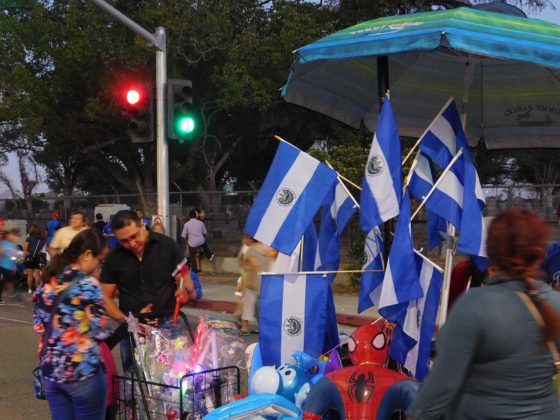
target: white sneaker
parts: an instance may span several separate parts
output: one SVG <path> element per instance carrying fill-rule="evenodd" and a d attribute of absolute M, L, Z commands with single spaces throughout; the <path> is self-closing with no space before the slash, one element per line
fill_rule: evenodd
<path fill-rule="evenodd" d="M 215 255 L 213 253 L 209 259 L 209 261 L 213 261 L 215 259 Z"/>
<path fill-rule="evenodd" d="M 34 292 L 30 289 L 28 289 L 28 294 L 32 294 Z"/>

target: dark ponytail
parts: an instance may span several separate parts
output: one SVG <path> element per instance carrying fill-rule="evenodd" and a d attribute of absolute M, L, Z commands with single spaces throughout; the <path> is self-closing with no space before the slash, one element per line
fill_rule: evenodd
<path fill-rule="evenodd" d="M 106 247 L 106 239 L 98 229 L 85 229 L 76 235 L 72 240 L 67 249 L 66 249 L 60 254 L 55 256 L 49 265 L 45 268 L 43 276 L 43 282 L 45 282 L 53 276 L 61 274 L 65 267 L 78 261 L 79 257 L 88 250 L 90 250 L 94 257 L 100 255 Z"/>

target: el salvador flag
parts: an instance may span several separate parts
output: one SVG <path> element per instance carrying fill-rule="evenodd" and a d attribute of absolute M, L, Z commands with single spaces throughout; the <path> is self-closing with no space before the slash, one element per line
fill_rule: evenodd
<path fill-rule="evenodd" d="M 295 273 L 301 271 L 315 271 L 317 262 L 316 263 L 317 246 L 317 234 L 314 223 L 312 222 L 305 231 L 302 238 L 303 242 L 300 239 L 293 252 L 289 255 L 283 253 L 279 253 L 272 268 L 272 272 L 279 273 Z"/>
<path fill-rule="evenodd" d="M 363 232 L 370 232 L 373 228 L 398 215 L 402 192 L 402 182 L 401 151 L 399 135 L 389 99 L 387 96 L 383 104 L 366 165 L 360 200 L 360 226 Z"/>
<path fill-rule="evenodd" d="M 303 351 L 314 357 L 320 356 L 324 350 L 326 344 L 325 333 L 328 316 L 326 309 L 329 305 L 330 278 L 319 274 L 307 275 L 279 275 L 263 274 L 262 279 L 259 321 L 260 325 L 259 329 L 260 347 L 264 365 L 273 366 L 279 366 L 284 363 L 296 363 L 292 356 L 295 351 Z"/>
<path fill-rule="evenodd" d="M 408 186 L 410 191 L 418 200 L 422 201 L 428 195 L 434 184 L 435 173 L 432 163 L 429 158 L 419 151 L 411 167 Z M 445 238 L 445 234 L 447 230 L 446 217 L 441 215 L 449 210 L 449 206 L 456 207 L 451 197 L 443 196 L 435 199 L 440 202 L 433 206 L 431 201 L 427 201 L 425 205 L 427 209 L 428 227 L 428 244 L 430 249 L 440 244 Z M 438 190 L 433 192 L 438 195 Z M 445 203 L 447 199 L 451 201 Z"/>
<path fill-rule="evenodd" d="M 423 296 L 423 293 L 419 281 L 414 255 L 414 248 L 411 233 L 410 210 L 410 201 L 408 193 L 408 189 L 404 189 L 399 216 L 397 224 L 393 243 L 386 268 L 381 290 L 378 307 L 380 312 L 386 319 L 391 320 L 384 315 L 383 308 L 413 300 Z"/>
<path fill-rule="evenodd" d="M 353 199 L 349 194 L 340 181 L 338 180 L 326 197 L 323 205 L 319 233 L 318 240 L 316 266 L 316 270 L 337 270 L 340 262 L 340 238 L 348 222 L 356 211 L 357 207 Z"/>
<path fill-rule="evenodd" d="M 267 176 L 249 213 L 244 230 L 248 234 L 261 242 L 274 248 L 285 254 L 290 255 L 296 246 L 299 240 L 317 212 L 325 196 L 337 180 L 337 176 L 335 171 L 292 145 L 281 140 L 278 149 Z"/>
<path fill-rule="evenodd" d="M 455 226 L 460 232 L 458 247 L 459 252 L 475 256 L 486 257 L 485 244 L 486 231 L 482 211 L 485 206 L 485 199 L 464 132 L 456 106 L 451 97 L 442 110 L 432 122 L 420 142 L 420 150 L 434 161 L 441 169 L 445 169 L 460 148 L 463 148 L 463 154 L 451 168 L 438 188 L 439 192 L 453 200 L 455 204 L 448 207 L 443 206 L 440 202 L 433 203 L 432 207 L 447 208 L 447 220 Z M 434 200 L 438 199 L 437 195 Z M 449 202 L 446 198 L 445 202 Z"/>
<path fill-rule="evenodd" d="M 403 365 L 419 380 L 423 380 L 429 372 L 428 364 L 431 351 L 431 344 L 436 322 L 443 280 L 442 273 L 435 269 L 433 265 L 420 256 L 415 255 L 416 262 L 424 297 L 420 298 L 409 303 L 386 308 L 385 309 L 397 324 L 390 349 L 391 357 Z"/>
<path fill-rule="evenodd" d="M 381 292 L 381 286 L 384 276 L 383 258 L 384 250 L 384 245 L 380 230 L 376 227 L 369 232 L 366 237 L 364 247 L 364 262 L 362 268 L 363 271 L 361 275 L 359 296 L 358 309 L 358 314 L 375 305 L 378 305 Z"/>

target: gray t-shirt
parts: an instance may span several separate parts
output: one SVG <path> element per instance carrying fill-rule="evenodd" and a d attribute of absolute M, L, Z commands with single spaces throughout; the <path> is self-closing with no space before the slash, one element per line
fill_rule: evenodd
<path fill-rule="evenodd" d="M 187 242 L 190 247 L 197 247 L 203 245 L 205 242 L 205 235 L 208 233 L 203 222 L 195 218 L 191 218 L 190 220 L 186 222 L 183 228 L 182 233 L 182 237 L 187 239 Z"/>

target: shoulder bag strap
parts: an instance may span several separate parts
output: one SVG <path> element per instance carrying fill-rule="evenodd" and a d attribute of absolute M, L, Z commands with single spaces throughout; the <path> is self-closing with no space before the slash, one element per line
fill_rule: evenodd
<path fill-rule="evenodd" d="M 544 328 L 545 324 L 544 320 L 538 309 L 535 304 L 527 294 L 523 292 L 516 292 L 517 294 L 525 304 L 529 311 L 532 315 L 537 323 L 541 328 Z M 560 355 L 557 348 L 555 343 L 550 340 L 547 343 L 552 356 L 554 362 L 557 375 L 560 375 Z M 558 401 L 560 401 L 560 387 L 556 387 Z"/>
<path fill-rule="evenodd" d="M 38 248 L 38 246 L 40 243 L 41 242 L 40 239 L 36 238 L 35 238 L 37 242 L 36 243 L 36 247 L 33 254 L 31 258 L 33 259 L 35 256 L 37 252 Z"/>
<path fill-rule="evenodd" d="M 52 330 L 52 323 L 54 315 L 60 303 L 65 299 L 69 292 L 79 281 L 79 277 L 77 277 L 72 281 L 68 285 L 56 298 L 50 310 L 49 315 L 50 313 L 49 320 L 42 337 L 43 345 L 41 350 L 40 359 L 42 358 L 46 349 L 47 345 L 47 339 L 50 335 Z"/>

